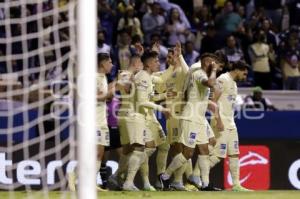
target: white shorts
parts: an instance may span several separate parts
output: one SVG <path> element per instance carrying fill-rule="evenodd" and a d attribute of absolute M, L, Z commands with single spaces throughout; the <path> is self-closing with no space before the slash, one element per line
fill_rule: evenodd
<path fill-rule="evenodd" d="M 238 155 L 239 153 L 239 141 L 238 136 L 237 129 L 227 129 L 218 133 L 220 133 L 220 135 L 217 139 L 216 138 L 217 142 L 212 152 L 212 153 L 218 157 L 224 158 L 228 155 Z"/>
<path fill-rule="evenodd" d="M 120 134 L 120 140 L 122 145 L 131 144 L 129 145 L 136 144 L 145 145 L 146 135 L 147 132 L 145 118 L 142 114 L 136 113 L 131 113 L 126 116 L 120 116 L 118 119 L 119 128 Z"/>
<path fill-rule="evenodd" d="M 145 142 L 149 142 L 154 140 L 156 146 L 158 146 L 166 142 L 166 136 L 159 122 L 156 120 L 150 119 L 152 120 L 146 120 L 146 124 L 147 130 L 151 133 L 146 132 L 146 138 Z"/>
<path fill-rule="evenodd" d="M 180 125 L 180 129 L 181 133 L 180 135 L 179 142 L 190 148 L 195 148 L 196 144 L 207 144 L 208 142 L 208 137 L 206 132 L 207 126 L 208 125 L 202 124 L 201 124 L 186 120 L 181 120 Z"/>
<path fill-rule="evenodd" d="M 97 144 L 100 145 L 105 146 L 109 146 L 110 144 L 110 142 L 109 129 L 107 125 L 103 125 L 101 126 L 97 126 Z"/>

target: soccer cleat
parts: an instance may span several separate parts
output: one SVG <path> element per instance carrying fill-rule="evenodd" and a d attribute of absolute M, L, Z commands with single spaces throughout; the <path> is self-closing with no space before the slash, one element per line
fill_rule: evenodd
<path fill-rule="evenodd" d="M 68 173 L 68 187 L 70 191 L 75 192 L 76 190 L 76 176 L 75 172 L 72 172 Z"/>
<path fill-rule="evenodd" d="M 123 186 L 123 190 L 126 191 L 139 191 L 139 189 L 133 184 L 128 183 L 124 183 Z"/>
<path fill-rule="evenodd" d="M 151 185 L 146 185 L 148 186 L 144 186 L 143 191 L 156 191 L 156 189 Z"/>
<path fill-rule="evenodd" d="M 170 190 L 170 179 L 166 179 L 163 173 L 159 175 L 160 182 L 164 191 Z"/>
<path fill-rule="evenodd" d="M 188 191 L 186 189 L 181 182 L 172 182 L 170 185 L 170 189 L 176 191 Z"/>
<path fill-rule="evenodd" d="M 232 187 L 232 191 L 239 192 L 250 192 L 254 190 L 248 189 L 240 185 L 236 185 Z"/>
<path fill-rule="evenodd" d="M 215 187 L 214 186 L 210 184 L 210 185 L 206 187 L 202 187 L 201 190 L 202 191 L 222 191 L 222 189 Z"/>
<path fill-rule="evenodd" d="M 158 180 L 156 181 L 155 186 L 156 190 L 162 190 L 163 188 L 159 178 L 159 177 L 158 175 Z"/>
<path fill-rule="evenodd" d="M 185 189 L 188 191 L 199 191 L 199 189 L 195 187 L 195 186 L 188 183 L 185 184 Z"/>
<path fill-rule="evenodd" d="M 192 176 L 187 179 L 187 183 L 192 185 L 199 190 L 201 190 L 201 182 L 200 177 L 198 180 L 197 177 Z"/>
<path fill-rule="evenodd" d="M 122 190 L 122 185 L 120 181 L 121 181 L 118 177 L 118 176 L 114 174 L 112 175 L 108 178 L 108 184 L 109 184 L 111 188 L 112 186 L 115 191 L 115 189 L 118 190 Z"/>

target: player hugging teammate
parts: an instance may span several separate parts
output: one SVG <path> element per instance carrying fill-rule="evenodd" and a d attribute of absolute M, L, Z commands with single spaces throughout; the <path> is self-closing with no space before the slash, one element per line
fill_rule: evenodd
<path fill-rule="evenodd" d="M 181 53 L 181 45 L 178 44 L 168 52 L 167 61 L 168 68 L 164 71 L 159 71 L 158 46 L 154 45 L 150 50 L 144 50 L 141 45 L 137 43 L 135 54 L 131 57 L 130 64 L 126 70 L 119 71 L 117 79 L 108 86 L 105 76 L 111 69 L 111 60 L 108 55 L 101 54 L 99 61 L 98 90 L 99 95 L 97 108 L 98 118 L 98 157 L 97 168 L 102 159 L 104 146 L 109 144 L 108 130 L 105 118 L 106 100 L 110 98 L 113 92 L 117 92 L 121 104 L 117 115 L 120 134 L 120 142 L 122 146 L 122 152 L 119 159 L 119 166 L 116 172 L 109 177 L 108 181 L 111 187 L 119 190 L 136 191 L 140 188 L 147 191 L 164 190 L 171 190 L 188 191 L 192 190 L 213 191 L 221 190 L 212 185 L 209 180 L 210 169 L 228 155 L 231 175 L 233 179 L 233 191 L 250 191 L 239 184 L 238 136 L 233 114 L 235 101 L 237 94 L 236 81 L 244 81 L 247 75 L 247 65 L 243 62 L 233 63 L 229 71 L 217 77 L 227 63 L 226 59 L 222 53 L 204 53 L 196 64 L 188 67 Z M 156 150 L 156 168 L 157 180 L 154 187 L 149 182 L 149 159 Z M 160 111 L 165 115 L 167 132 L 164 132 L 162 127 L 156 118 L 155 111 Z M 135 176 L 139 170 L 144 183 L 138 189 L 134 182 Z M 213 112 L 213 118 L 209 124 L 205 115 L 208 110 Z M 197 157 L 194 166 L 191 160 L 195 153 Z M 185 173 L 187 183 L 185 187 L 182 178 Z M 167 166 L 168 155 L 170 162 Z"/>

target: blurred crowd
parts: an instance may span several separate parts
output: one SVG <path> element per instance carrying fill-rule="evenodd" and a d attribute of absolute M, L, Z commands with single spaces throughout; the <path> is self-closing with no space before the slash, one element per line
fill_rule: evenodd
<path fill-rule="evenodd" d="M 299 41 L 300 35 L 300 11 L 300 0 L 233 0 L 229 1 L 223 0 L 197 0 L 191 1 L 169 0 L 98 0 L 98 52 L 110 53 L 114 63 L 114 70 L 110 76 L 111 80 L 116 76 L 118 71 L 128 68 L 130 58 L 135 52 L 134 45 L 139 42 L 145 46 L 151 46 L 155 43 L 159 43 L 161 70 L 167 69 L 168 65 L 166 61 L 169 48 L 174 46 L 178 40 L 182 43 L 184 57 L 189 66 L 198 61 L 199 56 L 206 52 L 213 52 L 220 50 L 225 54 L 230 62 L 245 60 L 251 67 L 247 82 L 240 86 L 259 86 L 266 90 L 275 89 L 300 90 L 300 45 Z"/>
<path fill-rule="evenodd" d="M 300 0 L 190 0 L 186 1 L 180 0 L 98 0 L 98 52 L 110 53 L 113 60 L 114 67 L 110 76 L 111 80 L 115 78 L 119 70 L 128 68 L 130 57 L 135 54 L 135 44 L 140 43 L 147 48 L 159 42 L 159 55 L 162 71 L 168 67 L 167 60 L 168 49 L 174 46 L 177 41 L 182 42 L 184 58 L 189 66 L 198 61 L 199 56 L 206 52 L 222 51 L 227 57 L 230 62 L 245 60 L 251 67 L 247 82 L 238 86 L 260 86 L 265 90 L 273 89 L 300 90 L 300 45 L 299 40 L 300 36 Z M 47 70 L 42 76 L 47 80 L 67 78 L 61 76 L 67 73 L 67 68 L 72 65 L 69 55 L 70 51 L 70 39 L 73 34 L 69 27 L 68 4 L 69 0 L 61 0 L 54 4 L 52 0 L 48 0 L 40 4 L 26 4 L 26 13 L 23 12 L 21 6 L 11 7 L 7 10 L 0 8 L 0 37 L 0 58 L 9 55 L 20 55 L 10 61 L 0 59 L 0 74 L 17 72 L 21 74 L 24 69 L 47 66 Z M 19 79 L 23 84 L 35 84 L 41 76 L 38 70 L 32 70 L 29 76 L 21 75 Z M 43 20 L 34 20 L 38 13 L 43 13 Z M 59 8 L 59 14 L 53 14 L 53 10 Z M 4 24 L 3 20 L 7 20 L 11 25 Z M 25 25 L 20 19 L 24 19 L 26 15 Z M 20 54 L 27 53 L 25 57 Z"/>

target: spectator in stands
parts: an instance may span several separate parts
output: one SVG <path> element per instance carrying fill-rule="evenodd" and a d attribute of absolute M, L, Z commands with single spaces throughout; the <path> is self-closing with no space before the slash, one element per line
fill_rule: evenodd
<path fill-rule="evenodd" d="M 201 6 L 203 7 L 195 8 L 194 12 L 193 21 L 193 28 L 195 36 L 194 44 L 195 50 L 199 51 L 200 52 L 202 40 L 204 36 L 204 31 L 206 31 L 209 24 L 213 24 L 214 23 L 212 15 L 209 9 L 206 5 Z"/>
<path fill-rule="evenodd" d="M 193 24 L 194 27 L 202 31 L 206 30 L 206 28 L 208 25 L 213 23 L 212 13 L 211 15 L 210 11 L 206 5 L 202 5 L 204 6 L 198 8 L 194 11 Z"/>
<path fill-rule="evenodd" d="M 201 47 L 200 54 L 209 53 L 213 53 L 217 50 L 218 50 L 220 45 L 219 45 L 217 36 L 216 35 L 216 31 L 215 26 L 211 24 L 207 28 L 207 32 L 205 36 L 203 38 L 201 43 Z"/>
<path fill-rule="evenodd" d="M 102 53 L 111 54 L 111 50 L 112 50 L 110 46 L 111 45 L 106 44 L 105 41 L 105 32 L 102 30 L 98 32 L 97 43 L 98 48 L 97 51 L 98 53 Z"/>
<path fill-rule="evenodd" d="M 244 102 L 246 108 L 250 108 L 267 111 L 276 111 L 277 109 L 272 103 L 269 99 L 263 96 L 263 92 L 262 88 L 258 86 L 253 89 L 253 94 L 245 97 Z"/>
<path fill-rule="evenodd" d="M 99 1 L 98 2 L 98 10 L 101 26 L 102 29 L 107 33 L 106 42 L 107 44 L 111 45 L 113 41 L 114 26 L 116 18 L 115 16 L 115 12 L 114 12 L 106 1 L 107 0 L 101 0 Z"/>
<path fill-rule="evenodd" d="M 151 35 L 151 46 L 155 45 L 156 43 L 158 47 L 158 50 L 160 64 L 160 69 L 161 71 L 166 69 L 166 60 L 168 52 L 168 50 L 162 43 L 161 38 L 159 34 L 154 33 L 154 34 Z"/>
<path fill-rule="evenodd" d="M 120 18 L 117 29 L 119 31 L 125 28 L 128 29 L 129 29 L 131 37 L 137 35 L 141 38 L 143 38 L 143 33 L 141 29 L 141 25 L 140 20 L 136 17 L 134 15 L 134 7 L 130 5 L 126 7 L 126 9 L 124 17 Z"/>
<path fill-rule="evenodd" d="M 271 49 L 267 43 L 266 45 L 266 38 L 265 33 L 263 30 L 259 30 L 254 38 L 254 42 L 253 44 L 249 46 L 249 54 L 251 61 L 252 67 L 254 74 L 254 85 L 256 86 L 260 86 L 264 89 L 271 89 L 271 70 L 270 66 L 269 59 L 274 60 L 275 60 L 275 55 L 274 50 Z"/>
<path fill-rule="evenodd" d="M 266 36 L 266 43 L 270 46 L 275 49 L 277 47 L 276 34 L 272 31 L 271 26 L 272 25 L 271 20 L 265 17 L 265 18 L 262 19 L 261 23 L 261 27 L 264 32 L 265 32 Z"/>
<path fill-rule="evenodd" d="M 176 1 L 172 0 L 172 2 L 169 2 L 169 0 L 155 0 L 157 3 L 158 1 L 162 9 L 168 12 L 172 9 L 174 8 L 178 10 L 179 12 L 180 17 L 182 21 L 185 25 L 187 28 L 191 28 L 190 22 L 189 21 L 185 13 L 192 13 L 187 11 L 186 10 L 184 11 L 182 6 L 180 6 L 179 3 L 183 3 L 185 5 L 190 5 L 190 2 L 179 0 L 181 2 L 177 2 L 179 4 L 174 3 Z"/>
<path fill-rule="evenodd" d="M 130 58 L 133 52 L 130 45 L 131 43 L 131 38 L 129 32 L 127 29 L 123 29 L 120 33 L 120 38 L 119 40 L 115 51 L 116 53 L 115 55 L 118 63 L 116 64 L 120 67 L 117 69 L 126 70 L 127 70 L 129 65 Z M 113 73 L 116 75 L 117 70 Z"/>
<path fill-rule="evenodd" d="M 244 60 L 244 54 L 243 52 L 237 43 L 236 39 L 234 35 L 229 35 L 226 39 L 226 46 L 223 48 L 222 49 L 223 53 L 226 55 L 229 62 L 236 62 L 242 60 Z"/>
<path fill-rule="evenodd" d="M 244 60 L 248 63 L 250 63 L 250 59 L 248 53 L 248 48 L 252 43 L 253 38 L 252 31 L 249 27 L 245 27 L 245 26 L 246 25 L 242 24 L 238 27 L 237 31 L 233 34 L 236 39 L 237 43 L 239 43 L 240 46 L 239 46 L 242 51 L 244 56 Z"/>
<path fill-rule="evenodd" d="M 184 58 L 188 66 L 190 66 L 196 62 L 197 62 L 199 55 L 199 53 L 198 52 L 194 50 L 194 43 L 190 41 L 187 41 L 185 45 Z"/>
<path fill-rule="evenodd" d="M 166 22 L 165 17 L 160 14 L 160 10 L 161 8 L 159 3 L 154 2 L 151 6 L 151 12 L 147 12 L 143 17 L 142 21 L 142 25 L 145 35 L 145 43 L 149 45 L 150 43 L 150 38 L 152 34 L 156 33 L 160 34 L 164 29 Z"/>
<path fill-rule="evenodd" d="M 176 8 L 172 8 L 169 13 L 169 18 L 166 30 L 168 37 L 168 42 L 167 42 L 169 46 L 175 46 L 175 45 L 178 41 L 182 43 L 183 45 L 186 41 L 186 35 L 190 34 L 186 26 L 182 21 L 180 17 L 179 12 Z"/>
<path fill-rule="evenodd" d="M 283 46 L 282 52 L 281 55 L 281 59 L 280 63 L 282 68 L 283 76 L 284 89 L 291 90 L 300 90 L 300 45 L 299 41 L 298 34 L 297 32 L 290 32 L 289 37 L 288 35 L 288 40 Z"/>
<path fill-rule="evenodd" d="M 271 19 L 275 26 L 273 27 L 278 28 L 278 32 L 280 30 L 280 26 L 282 17 L 282 0 L 267 0 L 259 1 L 257 0 L 255 1 L 256 7 L 260 7 L 264 8 L 264 12 L 267 17 Z"/>
<path fill-rule="evenodd" d="M 216 26 L 220 32 L 220 34 L 224 34 L 225 36 L 233 32 L 235 32 L 242 22 L 242 19 L 239 14 L 234 11 L 234 7 L 232 2 L 230 1 L 226 1 L 224 7 L 222 11 L 222 13 L 217 16 L 216 17 Z"/>

